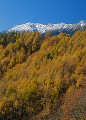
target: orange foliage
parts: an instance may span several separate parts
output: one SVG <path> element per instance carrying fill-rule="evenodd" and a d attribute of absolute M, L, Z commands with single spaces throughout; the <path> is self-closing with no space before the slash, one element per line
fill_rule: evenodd
<path fill-rule="evenodd" d="M 56 36 L 51 36 L 50 33 L 47 33 L 44 41 L 42 36 L 39 32 L 35 32 L 29 33 L 31 32 L 21 33 L 10 33 L 7 35 L 1 35 L 0 42 L 0 118 L 3 119 L 24 119 L 27 117 L 28 120 L 32 118 L 35 119 L 43 119 L 41 118 L 47 119 L 47 117 L 53 109 L 57 108 L 58 113 L 58 117 L 57 119 L 61 118 L 62 120 L 65 119 L 65 120 L 70 119 L 68 120 L 75 119 L 79 119 L 80 116 L 82 120 L 85 116 L 85 101 L 86 87 L 85 89 L 86 81 L 86 31 L 82 31 L 78 30 L 71 38 L 69 34 L 62 33 Z M 65 96 L 63 100 L 62 96 Z"/>

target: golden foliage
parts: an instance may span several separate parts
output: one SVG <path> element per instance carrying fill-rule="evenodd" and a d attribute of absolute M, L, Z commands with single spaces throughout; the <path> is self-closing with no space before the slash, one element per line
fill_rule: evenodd
<path fill-rule="evenodd" d="M 27 115 L 27 119 L 31 118 L 33 115 L 36 116 L 41 116 L 39 115 L 47 116 L 50 112 L 51 108 L 55 108 L 56 106 L 60 106 L 60 102 L 58 102 L 63 94 L 67 93 L 67 94 L 71 93 L 76 86 L 78 90 L 79 87 L 84 87 L 83 80 L 85 83 L 86 79 L 86 31 L 77 31 L 71 38 L 69 34 L 62 33 L 56 36 L 51 37 L 49 33 L 46 34 L 46 39 L 44 39 L 44 41 L 42 36 L 39 32 L 35 32 L 29 33 L 31 32 L 21 33 L 11 33 L 0 39 L 0 93 L 0 117 L 6 119 L 21 119 L 21 117 L 26 117 Z M 2 43 L 3 40 L 5 44 Z M 46 115 L 45 113 L 44 111 L 46 111 Z"/>

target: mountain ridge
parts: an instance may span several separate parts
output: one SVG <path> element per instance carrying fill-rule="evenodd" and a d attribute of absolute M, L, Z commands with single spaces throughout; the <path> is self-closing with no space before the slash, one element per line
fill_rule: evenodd
<path fill-rule="evenodd" d="M 30 32 L 37 31 L 43 34 L 49 31 L 49 32 L 53 33 L 51 32 L 57 32 L 58 33 L 63 32 L 67 33 L 74 32 L 79 29 L 84 29 L 82 28 L 86 25 L 86 21 L 81 20 L 80 22 L 73 24 L 66 24 L 62 22 L 63 23 L 53 24 L 49 23 L 46 25 L 45 25 L 38 23 L 33 23 L 29 22 L 25 24 L 19 25 L 17 25 L 7 30 L 3 31 L 3 33 L 6 32 L 4 33 L 16 32 L 20 32 L 20 33 L 28 31 Z"/>

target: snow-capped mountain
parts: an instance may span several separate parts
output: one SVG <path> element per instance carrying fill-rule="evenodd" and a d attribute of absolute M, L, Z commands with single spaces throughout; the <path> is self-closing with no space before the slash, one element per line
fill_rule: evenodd
<path fill-rule="evenodd" d="M 19 25 L 17 25 L 13 27 L 12 28 L 5 31 L 6 33 L 13 32 L 23 32 L 28 31 L 32 32 L 35 31 L 39 31 L 41 33 L 45 33 L 49 31 L 52 33 L 55 32 L 59 33 L 62 32 L 70 33 L 75 31 L 79 29 L 81 29 L 86 25 L 86 21 L 83 21 L 83 20 L 75 24 L 67 24 L 63 23 L 55 24 L 48 23 L 50 24 L 45 25 L 38 23 L 30 23 L 30 22 L 25 24 Z"/>

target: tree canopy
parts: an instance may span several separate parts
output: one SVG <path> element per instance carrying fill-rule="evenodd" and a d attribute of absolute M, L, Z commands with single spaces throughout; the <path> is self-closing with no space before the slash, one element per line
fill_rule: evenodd
<path fill-rule="evenodd" d="M 66 114 L 69 118 L 69 115 L 73 109 L 67 106 L 71 105 L 73 104 L 74 106 L 74 111 L 75 109 L 75 103 L 72 96 L 71 100 L 68 104 L 65 98 L 63 101 L 63 97 L 64 95 L 66 99 L 69 94 L 73 96 L 73 89 L 77 92 L 75 93 L 78 94 L 78 90 L 83 94 L 84 88 L 85 90 L 86 80 L 86 31 L 82 31 L 78 30 L 80 31 L 75 32 L 73 36 L 71 38 L 69 34 L 61 33 L 59 35 L 53 36 L 51 36 L 48 32 L 45 38 L 39 32 L 35 32 L 29 33 L 31 32 L 21 33 L 16 33 L 0 34 L 0 119 L 3 120 L 9 120 L 13 119 L 20 120 L 25 119 L 23 120 L 36 119 L 48 119 L 49 114 L 55 109 L 63 111 L 59 117 L 63 120 L 63 119 Z M 71 119 L 75 119 L 75 117 L 79 118 L 79 115 L 83 115 L 83 119 L 85 117 L 85 113 L 84 115 L 85 109 L 81 106 L 79 107 L 81 110 L 77 112 L 81 113 L 74 116 L 73 111 L 72 114 Z M 81 105 L 82 99 L 80 98 L 79 105 Z M 68 100 L 69 102 L 70 97 L 69 95 Z M 78 98 L 75 97 L 76 101 Z M 70 104 L 71 101 L 72 102 L 74 103 Z M 70 109 L 70 112 L 67 111 Z M 77 108 L 78 110 L 78 105 Z"/>

